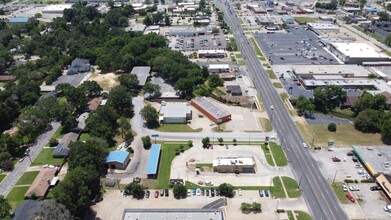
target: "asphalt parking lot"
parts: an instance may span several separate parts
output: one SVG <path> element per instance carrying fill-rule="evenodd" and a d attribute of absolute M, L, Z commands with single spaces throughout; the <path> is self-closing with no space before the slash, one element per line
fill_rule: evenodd
<path fill-rule="evenodd" d="M 173 50 L 188 51 L 209 50 L 223 50 L 226 48 L 228 39 L 220 30 L 220 33 L 215 35 L 201 35 L 197 37 L 185 37 L 181 36 L 175 37 L 171 37 L 169 38 L 170 42 L 169 47 Z"/>
<path fill-rule="evenodd" d="M 263 52 L 273 64 L 339 64 L 331 54 L 325 50 L 319 42 L 316 34 L 309 30 L 305 30 L 304 26 L 300 26 L 296 27 L 292 27 L 288 29 L 289 33 L 272 33 L 272 34 L 256 32 L 254 35 Z"/>
<path fill-rule="evenodd" d="M 86 73 L 82 73 L 71 75 L 64 75 L 60 76 L 57 80 L 52 83 L 53 86 L 63 83 L 68 83 L 74 86 L 75 86 L 79 85 L 88 74 L 91 74 L 88 72 Z"/>
<path fill-rule="evenodd" d="M 308 124 L 313 125 L 319 125 L 332 123 L 339 124 L 350 124 L 350 121 L 343 119 L 331 117 L 320 113 L 314 113 L 306 117 L 305 118 Z"/>

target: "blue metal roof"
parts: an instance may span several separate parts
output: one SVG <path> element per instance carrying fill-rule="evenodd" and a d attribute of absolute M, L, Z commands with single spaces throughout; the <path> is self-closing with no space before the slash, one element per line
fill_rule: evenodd
<path fill-rule="evenodd" d="M 27 22 L 29 18 L 27 17 L 19 17 L 15 18 L 9 18 L 9 22 L 12 23 L 25 23 Z"/>
<path fill-rule="evenodd" d="M 67 156 L 69 152 L 69 148 L 63 145 L 65 144 L 61 143 L 60 144 L 59 143 L 54 151 L 53 150 L 52 156 L 63 157 Z"/>
<path fill-rule="evenodd" d="M 105 163 L 111 162 L 115 162 L 124 163 L 126 160 L 129 154 L 129 152 L 125 151 L 110 151 L 105 160 L 107 162 Z"/>
<path fill-rule="evenodd" d="M 160 144 L 152 144 L 149 160 L 147 165 L 146 174 L 149 175 L 153 175 L 157 173 L 158 163 L 160 154 L 161 146 Z"/>

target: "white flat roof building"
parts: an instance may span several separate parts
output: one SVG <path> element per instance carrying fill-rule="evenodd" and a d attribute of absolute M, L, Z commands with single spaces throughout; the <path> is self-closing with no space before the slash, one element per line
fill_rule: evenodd
<path fill-rule="evenodd" d="M 380 49 L 376 49 L 369 45 L 365 43 L 330 43 L 327 48 L 346 64 L 362 64 L 362 62 L 387 61 L 391 60 L 390 59 L 389 57 L 380 51 Z"/>
<path fill-rule="evenodd" d="M 42 13 L 45 13 L 62 14 L 65 9 L 70 9 L 72 8 L 72 4 L 59 4 L 57 5 L 49 5 L 45 7 L 42 9 Z"/>
<path fill-rule="evenodd" d="M 307 23 L 308 28 L 310 28 L 312 30 L 317 30 L 334 31 L 339 31 L 340 27 L 337 25 L 336 25 L 329 23 Z"/>
<path fill-rule="evenodd" d="M 192 111 L 191 110 L 191 106 L 189 103 L 175 102 L 166 102 L 168 103 L 163 102 L 160 110 L 159 117 L 159 121 L 160 121 L 167 124 L 176 124 L 185 123 L 189 120 L 191 120 Z"/>
<path fill-rule="evenodd" d="M 230 66 L 227 64 L 210 64 L 208 68 L 210 72 L 215 73 L 220 73 L 229 72 L 230 70 Z"/>
<path fill-rule="evenodd" d="M 218 157 L 214 160 L 213 161 L 213 169 L 215 172 L 224 173 L 233 173 L 231 172 L 238 173 L 254 173 L 255 171 L 256 164 L 253 156 L 242 156 L 240 157 Z"/>

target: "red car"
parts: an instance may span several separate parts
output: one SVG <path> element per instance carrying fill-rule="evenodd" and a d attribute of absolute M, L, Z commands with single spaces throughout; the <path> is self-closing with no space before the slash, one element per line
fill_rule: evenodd
<path fill-rule="evenodd" d="M 158 198 L 159 196 L 159 191 L 155 191 L 155 198 Z"/>
<path fill-rule="evenodd" d="M 346 196 L 350 201 L 354 203 L 355 202 L 355 198 L 350 194 L 346 194 Z"/>
<path fill-rule="evenodd" d="M 335 157 L 336 158 L 332 158 L 333 162 L 341 162 L 341 160 L 339 158 Z"/>

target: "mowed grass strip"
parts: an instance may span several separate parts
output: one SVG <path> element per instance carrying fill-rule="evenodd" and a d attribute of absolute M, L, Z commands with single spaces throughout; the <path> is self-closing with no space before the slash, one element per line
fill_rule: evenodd
<path fill-rule="evenodd" d="M 17 185 L 28 185 L 32 184 L 35 179 L 37 176 L 39 172 L 40 171 L 28 171 L 30 172 L 25 172 L 20 178 L 16 184 Z"/>
<path fill-rule="evenodd" d="M 38 166 L 48 164 L 60 164 L 64 161 L 63 160 L 62 158 L 53 158 L 52 155 L 53 151 L 54 153 L 55 148 L 43 148 L 37 157 L 36 157 L 31 166 Z"/>
<path fill-rule="evenodd" d="M 164 124 L 163 126 L 162 124 L 159 128 L 155 129 L 158 131 L 165 132 L 201 132 L 203 128 L 193 129 L 188 125 L 186 124 Z"/>
<path fill-rule="evenodd" d="M 271 166 L 275 166 L 274 162 L 272 158 L 270 149 L 265 147 L 267 146 L 263 144 L 261 146 L 265 156 L 267 163 Z"/>
<path fill-rule="evenodd" d="M 27 191 L 29 187 L 30 186 L 19 186 L 21 187 L 15 186 L 6 197 L 10 204 L 12 208 L 13 209 L 14 209 L 24 201 L 24 196 Z"/>
<path fill-rule="evenodd" d="M 352 202 L 346 197 L 346 194 L 349 192 L 344 192 L 343 189 L 342 185 L 344 184 L 338 182 L 336 184 L 335 182 L 333 186 L 332 184 L 332 187 L 337 197 L 342 204 L 348 204 Z"/>
<path fill-rule="evenodd" d="M 287 159 L 283 150 L 282 147 L 274 142 L 270 142 L 269 145 L 269 149 L 270 147 L 275 161 L 276 162 L 276 166 L 286 166 L 288 164 Z"/>
<path fill-rule="evenodd" d="M 299 189 L 296 180 L 293 179 L 289 177 L 285 176 L 281 177 L 288 195 L 289 198 L 296 198 L 300 197 L 301 194 Z"/>
<path fill-rule="evenodd" d="M 296 211 L 298 210 L 294 211 L 295 215 L 296 215 L 296 219 L 299 220 L 312 220 L 312 217 L 307 213 L 303 211 Z"/>
<path fill-rule="evenodd" d="M 0 174 L 0 183 L 3 181 L 6 176 L 5 174 Z"/>
<path fill-rule="evenodd" d="M 279 177 L 278 176 L 273 178 L 273 187 L 271 187 L 271 194 L 275 196 L 277 198 L 286 198 L 285 192 L 284 192 L 283 188 L 282 183 Z"/>

